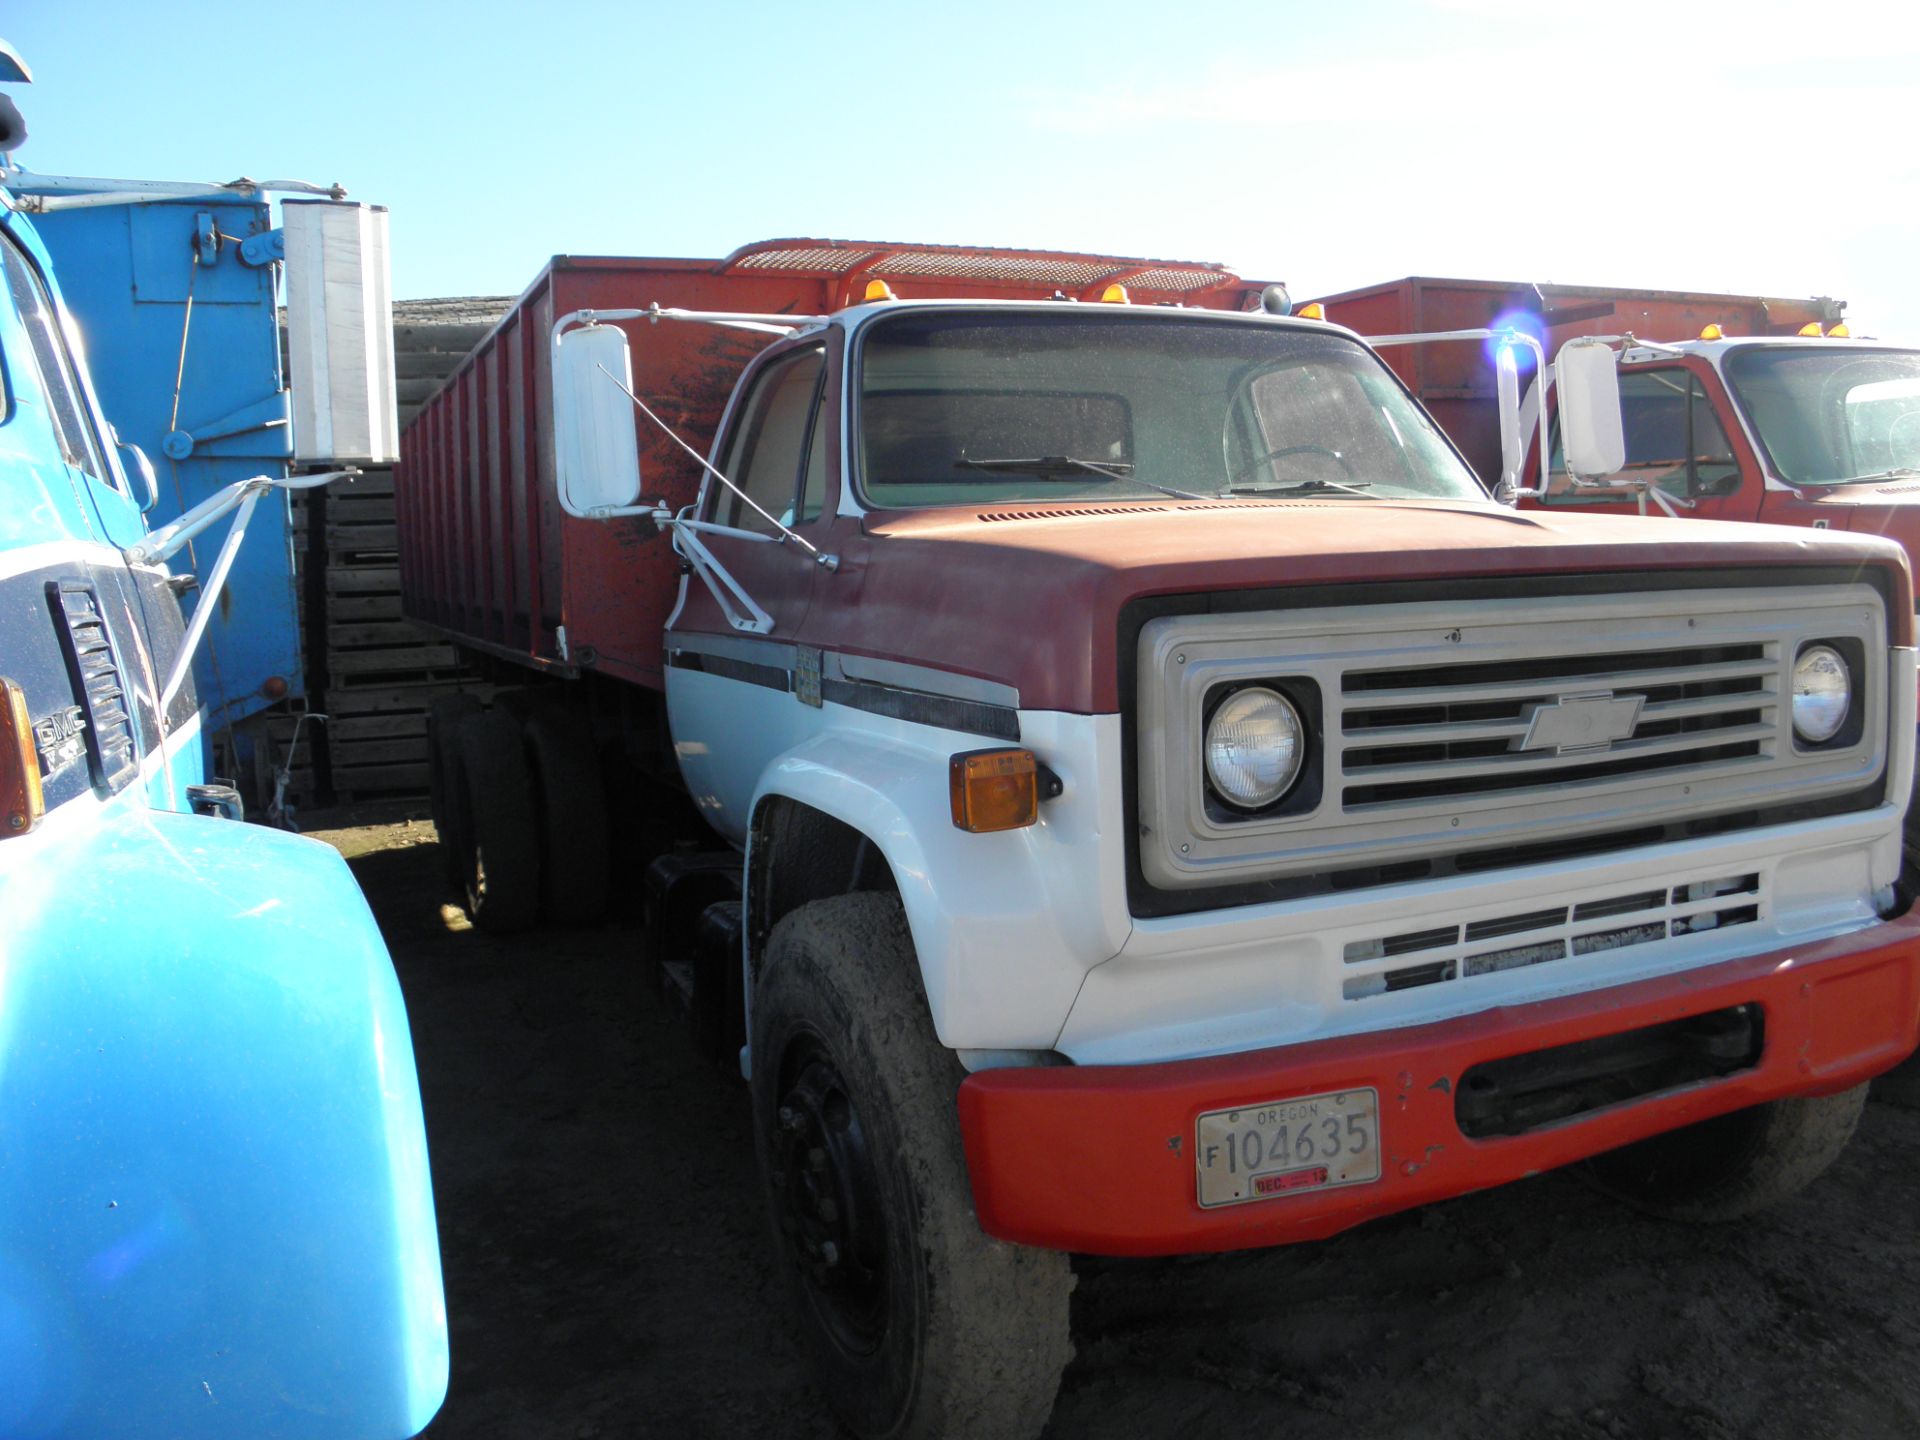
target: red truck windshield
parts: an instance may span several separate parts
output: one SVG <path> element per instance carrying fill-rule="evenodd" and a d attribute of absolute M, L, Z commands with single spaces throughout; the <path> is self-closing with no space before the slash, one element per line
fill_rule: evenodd
<path fill-rule="evenodd" d="M 1017 500 L 1125 501 L 1170 493 L 1195 497 L 1323 492 L 1360 498 L 1486 498 L 1470 471 L 1374 354 L 1348 338 L 1255 320 L 1233 323 L 1161 312 L 1092 314 L 1062 306 L 1060 311 L 913 311 L 876 320 L 866 328 L 860 352 L 859 472 L 867 503 L 885 509 Z"/>
<path fill-rule="evenodd" d="M 1733 390 L 1753 423 L 1780 477 L 1797 484 L 1840 484 L 1920 471 L 1920 352 L 1805 346 L 1757 346 L 1737 349 L 1728 356 L 1725 367 Z"/>

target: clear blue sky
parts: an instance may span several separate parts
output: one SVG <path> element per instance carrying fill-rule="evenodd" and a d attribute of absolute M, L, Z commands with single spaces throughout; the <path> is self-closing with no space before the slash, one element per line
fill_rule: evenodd
<path fill-rule="evenodd" d="M 1426 3 L 1164 3 L 904 5 L 497 3 L 17 0 L 0 23 L 38 78 L 15 91 L 33 135 L 19 159 L 42 172 L 165 178 L 295 177 L 338 182 L 392 211 L 396 295 L 517 292 L 552 252 L 717 255 L 751 239 L 796 234 L 1077 248 L 1224 261 L 1308 296 L 1411 273 L 1841 297 L 1866 331 L 1920 342 L 1920 10 L 1903 3 L 1697 5 L 1683 0 L 1430 0 Z"/>

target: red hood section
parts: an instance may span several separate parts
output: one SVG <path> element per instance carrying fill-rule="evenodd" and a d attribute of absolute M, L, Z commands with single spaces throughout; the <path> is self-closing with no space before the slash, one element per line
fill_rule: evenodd
<path fill-rule="evenodd" d="M 1842 525 L 1856 534 L 1882 535 L 1899 543 L 1912 561 L 1920 542 L 1920 482 L 1903 481 L 1877 485 L 1836 486 L 1825 489 L 1802 491 L 1814 515 L 1831 514 L 1836 528 Z"/>
<path fill-rule="evenodd" d="M 1862 535 L 1880 535 L 1899 543 L 1911 560 L 1920 552 L 1920 481 L 1898 480 L 1883 483 L 1801 488 L 1793 492 L 1768 490 L 1761 514 L 1762 522 L 1809 527 L 1819 525 Z"/>
<path fill-rule="evenodd" d="M 1117 625 L 1123 604 L 1138 597 L 1275 587 L 1526 576 L 1880 565 L 1897 572 L 1893 643 L 1910 644 L 1913 618 L 1905 558 L 1894 543 L 1827 530 L 1702 521 L 1678 527 L 1661 518 L 1512 511 L 1488 505 L 1359 501 L 1246 502 L 1203 505 L 1173 501 L 1116 507 L 1008 506 L 983 514 L 967 509 L 872 517 L 858 533 L 844 520 L 834 538 L 843 568 L 822 582 L 799 638 L 821 646 L 933 666 L 1015 685 L 1028 708 L 1098 713 L 1118 710 Z"/>

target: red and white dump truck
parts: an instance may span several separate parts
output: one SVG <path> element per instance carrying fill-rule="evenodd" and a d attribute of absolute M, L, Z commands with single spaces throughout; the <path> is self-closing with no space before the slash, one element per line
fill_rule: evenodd
<path fill-rule="evenodd" d="M 1349 330 L 1303 319 L 1218 267 L 1014 251 L 783 240 L 714 261 L 555 260 L 407 430 L 398 497 L 407 606 L 507 683 L 491 705 L 444 703 L 432 731 L 442 832 L 481 924 L 583 920 L 644 891 L 706 1037 L 747 1075 L 772 1229 L 827 1396 L 859 1435 L 1033 1435 L 1068 1360 L 1069 1254 L 1154 1255 L 1310 1241 L 1385 1214 L 1579 1161 L 1608 1189 L 1677 1218 L 1738 1218 L 1809 1183 L 1845 1145 L 1870 1078 L 1912 1052 L 1920 1022 L 1920 923 L 1896 885 L 1915 727 L 1914 608 L 1904 555 L 1882 538 L 1502 507 L 1377 355 Z M 1575 472 L 1604 470 L 1610 354 L 1561 405 Z M 670 835 L 673 795 L 704 830 Z"/>
<path fill-rule="evenodd" d="M 1621 470 L 1576 484 L 1551 455 L 1545 495 L 1526 498 L 1524 506 L 1624 513 L 1651 509 L 1686 518 L 1752 521 L 1889 535 L 1912 554 L 1920 540 L 1920 348 L 1851 336 L 1842 303 L 1825 297 L 1791 298 L 1408 278 L 1324 299 L 1326 317 L 1367 335 L 1511 323 L 1540 334 L 1550 354 L 1575 337 L 1604 337 L 1617 351 L 1626 456 Z M 1501 436 L 1492 372 L 1478 343 L 1391 349 L 1388 359 L 1489 483 L 1501 472 Z"/>

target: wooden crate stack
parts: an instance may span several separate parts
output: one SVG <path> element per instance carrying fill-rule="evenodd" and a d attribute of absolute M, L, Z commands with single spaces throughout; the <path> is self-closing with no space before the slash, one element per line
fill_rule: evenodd
<path fill-rule="evenodd" d="M 435 697 L 459 689 L 478 689 L 473 674 L 460 665 L 456 647 L 412 624 L 402 616 L 394 507 L 394 474 L 380 468 L 296 498 L 294 520 L 297 567 L 302 573 L 302 643 L 310 709 L 329 716 L 324 726 L 309 722 L 295 754 L 289 797 L 305 805 L 423 797 L 427 789 L 426 708 Z M 401 427 L 508 308 L 512 297 L 458 297 L 395 303 L 395 342 Z M 276 741 L 281 748 L 291 741 L 298 716 L 285 714 L 272 722 Z"/>

